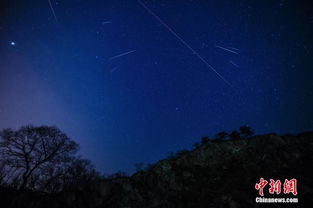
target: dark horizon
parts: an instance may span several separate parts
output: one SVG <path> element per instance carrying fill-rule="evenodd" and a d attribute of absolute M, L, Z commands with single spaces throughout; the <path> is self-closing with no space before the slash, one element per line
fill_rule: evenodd
<path fill-rule="evenodd" d="M 31 3 L 20 0 L 1 3 L 0 18 L 0 128 L 18 128 L 28 124 L 39 125 L 55 125 L 81 145 L 80 153 L 93 162 L 98 170 L 104 173 L 111 173 L 119 171 L 133 172 L 135 163 L 152 163 L 178 150 L 188 149 L 203 136 L 212 136 L 221 131 L 231 131 L 248 124 L 258 134 L 274 132 L 280 134 L 313 131 L 313 62 L 313 8 L 309 1 L 297 2 L 285 0 L 266 2 L 241 0 L 236 2 L 230 1 L 143 1 L 144 7 L 137 0 L 104 1 L 69 0 L 65 1 L 42 1 L 36 0 Z M 210 68 L 201 58 L 208 62 L 214 69 Z M 149 9 L 157 16 L 150 15 Z"/>

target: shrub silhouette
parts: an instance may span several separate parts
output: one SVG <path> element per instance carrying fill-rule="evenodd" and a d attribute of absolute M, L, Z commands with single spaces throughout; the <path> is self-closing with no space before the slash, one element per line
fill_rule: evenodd
<path fill-rule="evenodd" d="M 234 140 L 238 140 L 241 139 L 241 136 L 239 132 L 237 131 L 232 131 L 229 135 L 230 138 Z"/>
<path fill-rule="evenodd" d="M 227 132 L 223 131 L 218 133 L 217 133 L 215 137 L 215 140 L 225 140 L 227 138 L 228 134 Z"/>
<path fill-rule="evenodd" d="M 240 133 L 242 138 L 248 138 L 252 136 L 253 134 L 254 136 L 254 133 L 251 128 L 252 127 L 247 126 L 244 126 L 240 127 Z"/>
<path fill-rule="evenodd" d="M 185 149 L 183 150 L 178 151 L 175 153 L 175 157 L 180 157 L 189 153 L 189 151 Z"/>
<path fill-rule="evenodd" d="M 195 149 L 199 147 L 201 145 L 197 142 L 196 141 L 193 145 L 193 146 Z"/>
<path fill-rule="evenodd" d="M 207 136 L 203 137 L 201 139 L 201 144 L 204 145 L 209 143 L 210 142 L 210 138 Z"/>

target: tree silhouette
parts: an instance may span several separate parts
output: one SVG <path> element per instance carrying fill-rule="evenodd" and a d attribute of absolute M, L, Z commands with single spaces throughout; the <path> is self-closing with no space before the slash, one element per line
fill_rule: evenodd
<path fill-rule="evenodd" d="M 180 157 L 189 153 L 189 151 L 185 149 L 178 151 L 175 153 L 175 157 Z"/>
<path fill-rule="evenodd" d="M 196 149 L 201 145 L 197 142 L 195 142 L 193 145 L 194 148 Z"/>
<path fill-rule="evenodd" d="M 242 139 L 241 138 L 241 136 L 239 132 L 237 131 L 232 131 L 230 135 L 229 133 L 229 137 L 234 140 Z"/>
<path fill-rule="evenodd" d="M 205 136 L 201 138 L 201 144 L 204 145 L 209 143 L 210 142 L 210 138 L 207 136 Z"/>
<path fill-rule="evenodd" d="M 16 175 L 14 176 L 20 179 L 21 183 L 19 186 L 20 189 L 31 188 L 35 188 L 40 185 L 42 180 L 46 181 L 63 174 L 65 165 L 72 159 L 78 148 L 78 145 L 58 129 L 55 127 L 44 126 L 36 127 L 30 125 L 19 128 L 21 129 L 15 131 L 11 129 L 5 129 L 0 132 L 0 152 L 1 160 L 6 163 L 8 167 L 13 169 Z"/>
<path fill-rule="evenodd" d="M 240 134 L 241 134 L 243 138 L 247 138 L 251 137 L 254 133 L 251 128 L 252 127 L 247 126 L 243 126 L 241 127 L 240 128 Z"/>
<path fill-rule="evenodd" d="M 4 162 L 5 161 L 1 161 L 0 159 L 0 185 L 3 185 L 4 183 L 4 182 L 6 175 L 5 166 L 6 166 Z"/>
<path fill-rule="evenodd" d="M 86 191 L 91 185 L 94 182 L 100 177 L 99 173 L 97 172 L 92 164 L 89 160 L 77 158 L 73 158 L 70 163 L 70 164 L 67 168 L 65 174 L 60 178 L 63 180 L 64 184 L 62 184 L 66 190 L 67 189 L 79 191 Z"/>
<path fill-rule="evenodd" d="M 215 137 L 216 140 L 225 140 L 228 135 L 228 133 L 224 131 L 217 133 Z"/>

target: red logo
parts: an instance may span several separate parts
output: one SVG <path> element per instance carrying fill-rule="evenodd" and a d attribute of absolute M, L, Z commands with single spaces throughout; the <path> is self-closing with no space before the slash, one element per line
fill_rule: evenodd
<path fill-rule="evenodd" d="M 272 179 L 270 179 L 270 182 L 269 186 L 270 184 L 269 192 L 270 194 L 274 194 L 276 191 L 276 194 L 280 194 L 281 192 L 281 181 L 279 180 L 276 181 Z"/>
<path fill-rule="evenodd" d="M 294 179 L 289 180 L 285 179 L 284 186 L 284 194 L 287 194 L 292 193 L 295 197 L 297 194 L 297 181 L 298 180 Z"/>
<path fill-rule="evenodd" d="M 281 193 L 281 188 L 282 184 L 280 180 L 276 180 L 270 179 L 270 183 L 266 180 L 263 179 L 265 178 L 260 178 L 260 182 L 255 184 L 255 189 L 259 191 L 259 194 L 260 196 L 264 196 L 264 189 L 267 185 L 268 183 L 270 187 L 268 190 L 270 194 L 274 194 L 276 193 L 277 195 Z M 292 193 L 295 197 L 297 194 L 297 180 L 293 178 L 294 179 L 289 180 L 285 179 L 285 181 L 283 185 L 283 193 L 286 194 Z"/>
<path fill-rule="evenodd" d="M 259 195 L 264 196 L 263 188 L 268 184 L 268 181 L 264 180 L 264 178 L 260 178 L 260 183 L 258 183 L 255 185 L 255 189 L 258 190 L 259 190 Z"/>

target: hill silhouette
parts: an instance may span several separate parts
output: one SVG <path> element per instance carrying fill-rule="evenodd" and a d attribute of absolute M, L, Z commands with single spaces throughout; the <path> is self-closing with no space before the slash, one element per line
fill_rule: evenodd
<path fill-rule="evenodd" d="M 199 207 L 228 207 L 232 208 L 245 207 L 262 207 L 266 205 L 255 203 L 255 198 L 259 196 L 259 192 L 255 188 L 255 184 L 263 178 L 269 181 L 271 179 L 284 181 L 294 178 L 298 181 L 297 191 L 299 195 L 288 194 L 272 195 L 264 188 L 265 197 L 295 197 L 299 199 L 298 207 L 305 207 L 313 202 L 313 168 L 312 164 L 313 158 L 313 132 L 307 132 L 296 135 L 285 135 L 269 134 L 253 136 L 249 131 L 245 134 L 240 130 L 240 136 L 236 133 L 231 133 L 229 138 L 224 133 L 219 135 L 218 139 L 212 140 L 207 137 L 202 138 L 201 143 L 197 144 L 194 149 L 190 151 L 186 150 L 178 152 L 129 176 L 119 173 L 106 178 L 97 177 L 82 189 L 73 188 L 54 193 L 50 193 L 27 190 L 17 190 L 13 188 L 4 187 L 0 188 L 1 204 L 5 207 L 37 208 L 44 207 L 48 208 L 75 207 L 106 207 L 111 208 L 142 207 L 149 208 L 180 207 L 184 208 Z M 289 206 L 294 207 L 295 203 Z"/>

